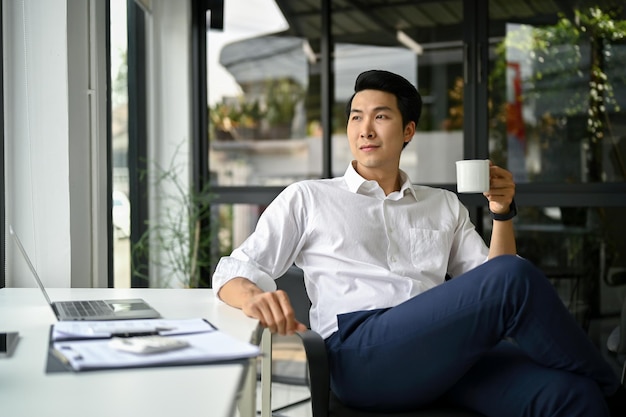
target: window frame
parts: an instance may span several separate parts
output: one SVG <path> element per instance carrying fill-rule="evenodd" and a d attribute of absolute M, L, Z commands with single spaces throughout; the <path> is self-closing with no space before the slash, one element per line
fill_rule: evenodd
<path fill-rule="evenodd" d="M 129 197 L 131 208 L 131 233 L 130 237 L 131 247 L 135 245 L 147 230 L 147 222 L 149 218 L 148 179 L 142 173 L 147 171 L 148 157 L 148 118 L 147 85 L 146 26 L 145 12 L 135 0 L 127 0 L 128 50 L 128 157 L 129 183 Z M 145 252 L 140 255 L 131 250 L 131 264 L 149 268 L 149 253 Z M 131 269 L 131 288 L 144 288 L 149 286 L 149 282 L 141 277 L 141 273 L 134 273 Z"/>

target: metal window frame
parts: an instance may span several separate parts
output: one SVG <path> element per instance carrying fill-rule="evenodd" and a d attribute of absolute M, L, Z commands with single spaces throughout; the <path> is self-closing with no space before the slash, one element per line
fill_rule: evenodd
<path fill-rule="evenodd" d="M 105 26 L 106 70 L 106 84 L 107 96 L 106 117 L 106 140 L 107 144 L 106 146 L 109 151 L 106 161 L 106 170 L 108 179 L 106 188 L 107 190 L 107 227 L 107 268 L 108 272 L 107 279 L 107 287 L 114 288 L 114 255 L 112 209 L 113 205 L 112 196 L 113 185 L 112 176 L 113 171 L 112 164 L 112 102 L 111 98 L 112 94 L 111 67 L 111 48 L 110 27 L 111 25 L 110 0 L 106 0 L 106 7 L 105 16 L 106 22 Z"/>
<path fill-rule="evenodd" d="M 4 79 L 3 75 L 4 71 L 3 65 L 4 59 L 4 50 L 3 46 L 4 42 L 3 31 L 3 3 L 0 1 L 0 189 L 2 193 L 2 203 L 0 206 L 0 235 L 2 239 L 0 246 L 0 288 L 6 287 L 6 232 L 5 228 L 6 216 L 6 208 L 5 204 L 6 198 L 5 169 L 5 141 L 4 102 Z"/>
<path fill-rule="evenodd" d="M 207 44 L 206 37 L 208 28 L 223 29 L 224 0 L 192 0 L 191 35 L 192 84 L 193 83 L 191 103 L 192 115 L 192 142 L 191 147 L 192 151 L 190 156 L 192 167 L 192 185 L 195 192 L 199 194 L 208 189 L 211 182 L 209 165 L 208 120 L 207 66 L 206 57 Z M 215 265 L 208 267 L 202 267 L 200 273 L 201 277 L 206 277 L 203 283 L 212 288 L 212 273 Z M 210 233 L 212 226 L 209 219 L 205 219 L 200 226 L 202 233 Z M 210 9 L 210 21 L 207 26 L 207 13 Z"/>
<path fill-rule="evenodd" d="M 128 52 L 128 163 L 129 175 L 129 198 L 131 206 L 131 233 L 130 240 L 131 248 L 136 244 L 147 229 L 146 222 L 149 218 L 148 197 L 148 182 L 146 176 L 141 174 L 147 170 L 148 153 L 147 136 L 147 79 L 145 11 L 139 6 L 135 0 L 127 0 Z M 149 254 L 145 254 L 141 257 L 131 250 L 131 264 L 148 267 Z M 144 288 L 149 286 L 149 282 L 131 271 L 131 287 Z"/>

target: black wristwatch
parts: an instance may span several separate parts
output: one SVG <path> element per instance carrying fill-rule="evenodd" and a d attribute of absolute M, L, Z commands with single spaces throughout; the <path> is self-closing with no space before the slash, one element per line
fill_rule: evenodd
<path fill-rule="evenodd" d="M 495 213 L 490 210 L 490 213 L 493 220 L 498 221 L 506 221 L 511 219 L 517 215 L 517 209 L 514 198 L 510 205 L 508 213 L 501 214 Z"/>

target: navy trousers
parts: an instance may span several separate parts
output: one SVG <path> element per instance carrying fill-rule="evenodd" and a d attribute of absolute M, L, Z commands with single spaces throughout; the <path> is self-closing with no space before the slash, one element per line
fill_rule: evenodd
<path fill-rule="evenodd" d="M 331 385 L 334 393 L 348 406 L 377 411 L 399 411 L 413 409 L 443 397 L 450 401 L 493 417 L 525 416 L 602 417 L 609 415 L 604 397 L 615 392 L 619 385 L 618 377 L 565 307 L 546 277 L 529 262 L 515 256 L 500 256 L 469 272 L 421 294 L 393 308 L 350 313 L 338 316 L 338 330 L 326 340 L 331 372 Z"/>

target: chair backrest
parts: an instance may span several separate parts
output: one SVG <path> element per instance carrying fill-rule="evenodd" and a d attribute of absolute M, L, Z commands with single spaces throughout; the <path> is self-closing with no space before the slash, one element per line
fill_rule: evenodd
<path fill-rule="evenodd" d="M 287 293 L 289 297 L 295 313 L 296 319 L 310 328 L 309 313 L 311 303 L 308 297 L 304 283 L 304 275 L 302 269 L 294 265 L 282 276 L 276 280 L 277 287 Z"/>

